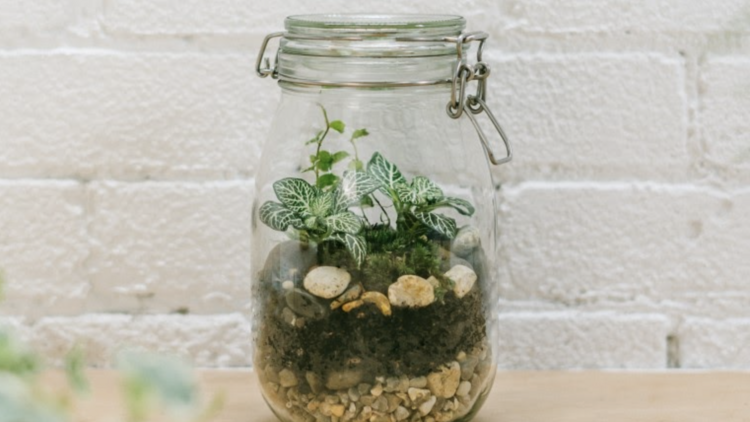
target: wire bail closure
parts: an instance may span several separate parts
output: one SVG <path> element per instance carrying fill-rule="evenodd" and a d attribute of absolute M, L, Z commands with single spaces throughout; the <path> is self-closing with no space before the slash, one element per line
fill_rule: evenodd
<path fill-rule="evenodd" d="M 353 36 L 349 37 L 315 37 L 282 31 L 269 34 L 263 39 L 255 65 L 257 75 L 262 78 L 270 76 L 274 79 L 279 79 L 301 84 L 349 87 L 386 87 L 436 85 L 438 84 L 451 83 L 451 96 L 446 108 L 447 115 L 453 119 L 458 119 L 468 110 L 466 114 L 476 131 L 490 162 L 495 166 L 512 161 L 513 155 L 509 139 L 486 103 L 487 81 L 490 75 L 490 66 L 482 61 L 483 46 L 489 35 L 482 31 L 463 33 L 456 37 L 426 38 L 394 38 L 399 42 L 447 42 L 456 44 L 457 64 L 451 80 L 433 81 L 422 81 L 399 83 L 390 83 L 326 82 L 302 80 L 280 75 L 278 71 L 279 49 L 275 54 L 273 67 L 265 53 L 271 40 L 275 38 L 319 40 L 365 41 L 365 38 Z M 476 117 L 484 111 L 504 143 L 506 153 L 504 157 L 498 159 L 493 152 L 488 139 Z M 464 46 L 472 42 L 478 42 L 475 65 L 469 64 L 464 56 Z M 478 82 L 474 95 L 466 95 L 467 84 L 472 81 Z"/>

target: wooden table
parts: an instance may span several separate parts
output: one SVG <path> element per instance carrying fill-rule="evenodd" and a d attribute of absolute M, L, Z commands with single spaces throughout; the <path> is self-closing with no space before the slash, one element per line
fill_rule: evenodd
<path fill-rule="evenodd" d="M 491 397 L 474 421 L 479 422 L 689 422 L 750 422 L 750 372 L 665 372 L 643 373 L 621 372 L 499 372 Z M 233 370 L 202 370 L 200 376 L 206 394 L 223 391 L 226 398 L 225 406 L 214 422 L 276 422 L 257 390 L 257 382 L 251 371 Z M 121 420 L 116 378 L 111 371 L 93 370 L 89 372 L 94 395 L 77 406 L 80 422 L 101 422 Z M 47 386 L 64 385 L 63 378 L 58 372 L 48 375 Z"/>

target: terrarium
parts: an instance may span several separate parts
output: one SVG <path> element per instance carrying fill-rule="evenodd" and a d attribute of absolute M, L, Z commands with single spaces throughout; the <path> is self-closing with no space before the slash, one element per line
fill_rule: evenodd
<path fill-rule="evenodd" d="M 465 21 L 459 16 L 310 15 L 287 17 L 284 31 L 265 38 L 257 63 L 258 75 L 278 78 L 282 96 L 260 161 L 253 212 L 253 306 L 254 364 L 266 402 L 282 421 L 465 421 L 471 419 L 486 398 L 493 381 L 497 288 L 493 270 L 495 253 L 495 190 L 489 165 L 509 161 L 511 149 L 485 102 L 490 67 L 481 60 L 486 33 L 464 31 Z M 503 159 L 490 153 L 487 127 L 506 143 Z M 277 53 L 266 55 L 270 39 L 280 38 Z"/>

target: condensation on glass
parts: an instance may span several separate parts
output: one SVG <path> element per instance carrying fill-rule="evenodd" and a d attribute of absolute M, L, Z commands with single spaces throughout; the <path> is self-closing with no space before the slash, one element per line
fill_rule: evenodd
<path fill-rule="evenodd" d="M 477 412 L 490 390 L 495 372 L 497 282 L 495 276 L 495 191 L 489 166 L 510 160 L 508 141 L 484 101 L 490 69 L 481 59 L 486 33 L 464 31 L 465 20 L 457 16 L 413 15 L 312 15 L 287 17 L 284 31 L 265 38 L 256 66 L 258 74 L 279 80 L 281 100 L 260 160 L 253 211 L 253 307 L 254 363 L 266 402 L 282 421 L 467 421 Z M 493 155 L 483 127 L 496 129 L 505 146 L 503 155 Z M 271 52 L 269 40 L 279 39 L 278 51 Z"/>

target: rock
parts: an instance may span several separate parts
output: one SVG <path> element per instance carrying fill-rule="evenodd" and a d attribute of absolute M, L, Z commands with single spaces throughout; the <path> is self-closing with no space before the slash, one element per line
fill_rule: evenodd
<path fill-rule="evenodd" d="M 469 226 L 459 230 L 451 245 L 451 251 L 460 257 L 465 257 L 472 253 L 481 243 L 481 233 L 477 228 Z"/>
<path fill-rule="evenodd" d="M 427 383 L 427 378 L 423 376 L 421 377 L 414 378 L 410 380 L 410 387 L 421 388 L 422 388 L 426 387 Z"/>
<path fill-rule="evenodd" d="M 400 277 L 397 281 L 389 286 L 388 291 L 388 297 L 390 302 L 393 306 L 404 307 L 424 307 L 430 305 L 435 301 L 434 288 L 428 281 L 421 277 L 414 275 L 405 275 Z"/>
<path fill-rule="evenodd" d="M 401 403 L 402 401 L 399 397 L 393 394 L 386 394 L 385 396 L 387 400 L 388 404 L 388 412 L 391 412 L 390 413 L 394 412 Z"/>
<path fill-rule="evenodd" d="M 437 400 L 436 396 L 429 397 L 431 398 L 419 406 L 419 412 L 423 415 L 421 416 L 425 416 L 431 412 Z"/>
<path fill-rule="evenodd" d="M 357 385 L 361 382 L 363 375 L 361 371 L 353 369 L 346 369 L 344 370 L 332 372 L 328 375 L 325 386 L 330 390 L 337 390 L 348 389 Z"/>
<path fill-rule="evenodd" d="M 285 388 L 296 386 L 298 382 L 296 375 L 291 370 L 287 369 L 283 369 L 279 374 L 280 385 Z"/>
<path fill-rule="evenodd" d="M 289 308 L 285 307 L 282 312 L 282 318 L 284 322 L 290 325 L 295 325 L 296 316 L 293 311 Z"/>
<path fill-rule="evenodd" d="M 371 395 L 364 395 L 360 397 L 360 401 L 363 405 L 368 406 L 372 406 L 374 403 L 376 399 L 377 398 Z"/>
<path fill-rule="evenodd" d="M 471 390 L 471 383 L 468 381 L 462 381 L 459 385 L 459 386 L 456 392 L 456 396 L 463 397 L 463 396 L 467 396 Z"/>
<path fill-rule="evenodd" d="M 372 406 L 373 409 L 380 412 L 387 412 L 388 410 L 388 402 L 386 398 L 386 397 L 381 395 L 376 399 Z"/>
<path fill-rule="evenodd" d="M 307 291 L 316 296 L 326 299 L 331 299 L 340 295 L 345 291 L 351 280 L 351 275 L 345 270 L 336 267 L 328 266 L 321 266 L 312 270 L 305 276 L 303 284 Z"/>
<path fill-rule="evenodd" d="M 453 290 L 455 294 L 459 299 L 464 297 L 473 287 L 477 279 L 476 273 L 469 267 L 462 265 L 456 265 L 443 275 L 453 281 L 455 285 Z"/>
<path fill-rule="evenodd" d="M 300 289 L 294 289 L 286 291 L 285 300 L 288 307 L 297 314 L 314 320 L 322 319 L 327 315 L 328 311 L 327 307 L 320 303 L 318 299 L 306 292 Z"/>
<path fill-rule="evenodd" d="M 455 395 L 461 379 L 461 368 L 458 362 L 451 362 L 449 365 L 441 367 L 439 371 L 432 373 L 427 376 L 427 385 L 432 394 L 441 398 L 450 398 Z"/>
<path fill-rule="evenodd" d="M 382 394 L 384 390 L 382 385 L 379 382 L 378 384 L 370 390 L 371 395 L 378 397 Z"/>
<path fill-rule="evenodd" d="M 410 387 L 410 383 L 409 378 L 405 375 L 401 375 L 399 378 L 399 382 L 397 387 L 397 391 L 404 393 L 406 393 L 407 392 L 409 387 Z"/>
<path fill-rule="evenodd" d="M 340 404 L 336 405 L 331 406 L 330 411 L 332 415 L 338 417 L 342 417 L 345 411 L 345 406 Z"/>
<path fill-rule="evenodd" d="M 348 389 L 348 394 L 349 398 L 352 402 L 356 402 L 359 401 L 361 395 L 358 390 L 357 388 L 352 387 Z"/>
<path fill-rule="evenodd" d="M 317 260 L 317 251 L 316 247 L 296 241 L 286 241 L 275 246 L 269 253 L 261 273 L 261 280 L 269 282 L 300 281 L 302 276 Z"/>
<path fill-rule="evenodd" d="M 419 402 L 427 399 L 431 394 L 430 390 L 418 388 L 410 388 L 408 391 L 408 396 L 412 402 Z"/>
<path fill-rule="evenodd" d="M 275 383 L 279 384 L 278 370 L 271 365 L 272 364 L 267 364 L 265 367 L 263 372 L 265 377 L 266 381 Z"/>
<path fill-rule="evenodd" d="M 362 383 L 357 386 L 358 391 L 360 394 L 361 395 L 365 395 L 369 393 L 372 387 L 370 384 Z"/>
<path fill-rule="evenodd" d="M 390 393 L 391 393 L 397 390 L 399 383 L 399 379 L 395 377 L 388 377 L 386 381 L 386 386 L 384 387 L 384 391 Z"/>
<path fill-rule="evenodd" d="M 314 372 L 308 371 L 305 376 L 307 382 L 310 387 L 312 392 L 316 394 L 320 393 L 323 389 L 324 385 L 320 376 Z"/>
<path fill-rule="evenodd" d="M 436 277 L 432 276 L 430 276 L 427 280 L 428 284 L 429 282 L 432 287 L 433 285 L 433 289 L 436 289 L 440 287 L 440 282 Z"/>
<path fill-rule="evenodd" d="M 410 416 L 410 412 L 404 407 L 403 406 L 399 406 L 394 413 L 394 415 L 397 421 L 401 421 L 405 420 Z"/>
<path fill-rule="evenodd" d="M 286 280 L 288 281 L 284 281 L 281 285 L 283 290 L 290 290 L 294 288 L 295 286 L 294 282 L 290 280 Z"/>
<path fill-rule="evenodd" d="M 465 381 L 471 380 L 473 374 L 479 362 L 478 356 L 472 356 L 468 356 L 465 360 L 460 363 L 461 371 L 461 379 Z"/>
<path fill-rule="evenodd" d="M 331 303 L 330 308 L 333 310 L 337 309 L 346 303 L 353 301 L 359 298 L 363 292 L 363 288 L 361 284 L 357 284 L 352 287 L 348 289 L 340 296 L 333 302 Z"/>

